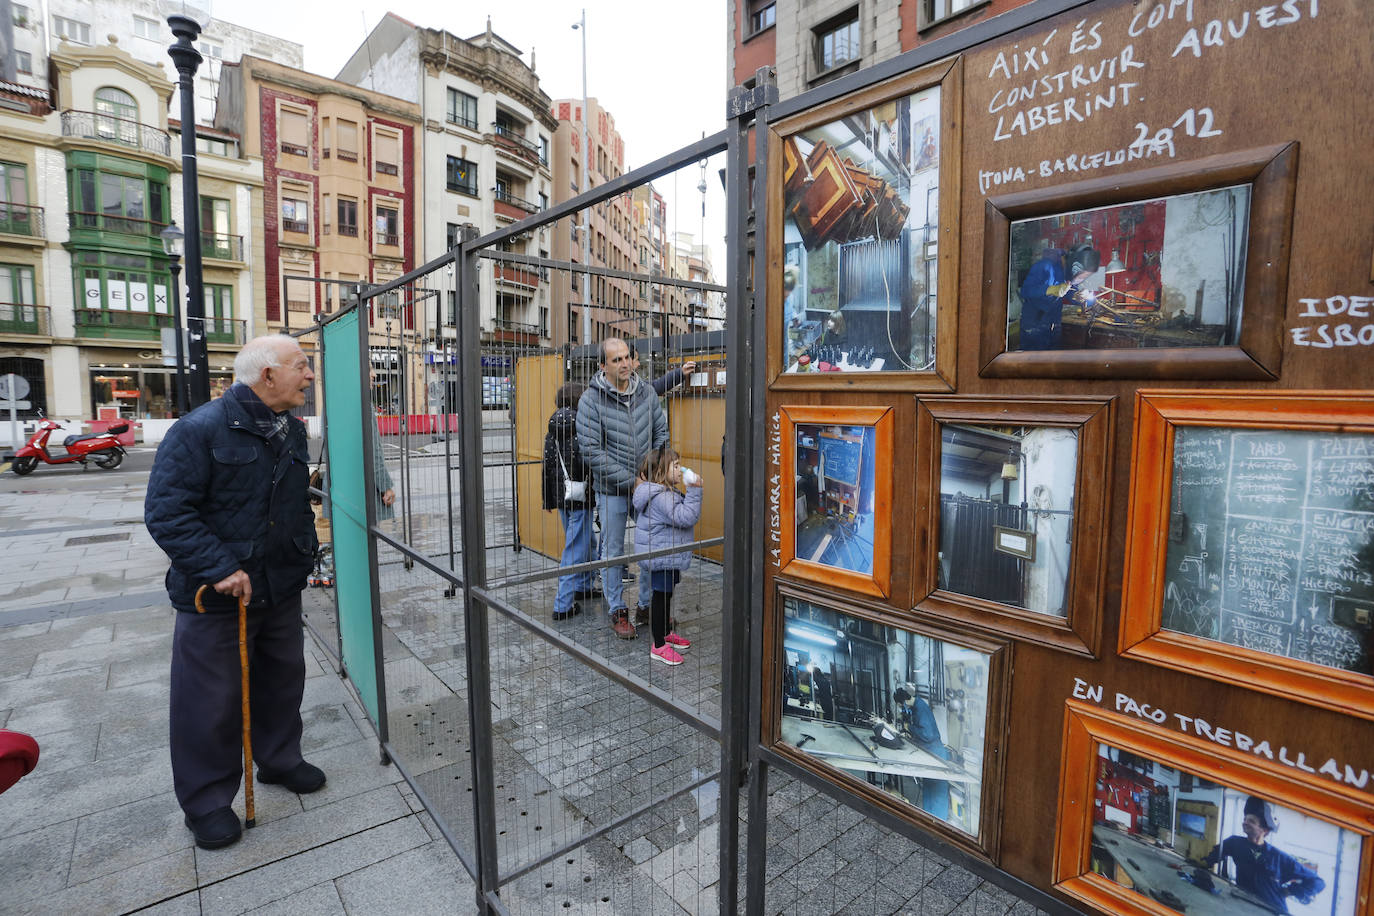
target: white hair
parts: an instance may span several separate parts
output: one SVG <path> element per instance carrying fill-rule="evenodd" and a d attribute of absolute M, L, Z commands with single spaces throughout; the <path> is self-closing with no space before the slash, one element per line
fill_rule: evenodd
<path fill-rule="evenodd" d="M 295 343 L 290 336 L 279 334 L 259 336 L 251 340 L 239 351 L 234 360 L 235 380 L 250 387 L 257 385 L 261 380 L 263 371 L 268 368 L 279 368 L 283 365 L 284 349 L 283 344 Z"/>

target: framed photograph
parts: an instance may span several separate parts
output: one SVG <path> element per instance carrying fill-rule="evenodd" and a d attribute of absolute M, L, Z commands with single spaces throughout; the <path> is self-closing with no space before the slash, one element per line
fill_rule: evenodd
<path fill-rule="evenodd" d="M 895 621 L 890 613 L 828 599 L 824 602 L 782 585 L 777 596 L 781 622 L 776 638 L 775 710 L 771 719 L 779 749 L 828 777 L 839 777 L 859 793 L 989 856 L 995 848 L 1002 734 L 1009 649 L 1005 644 L 930 624 Z"/>
<path fill-rule="evenodd" d="M 1152 729 L 1147 725 L 1070 699 L 1067 710 L 1054 875 L 1057 889 L 1104 911 L 1123 914 L 1272 914 L 1356 916 L 1366 910 L 1374 861 L 1374 801 L 1366 793 L 1184 734 Z"/>
<path fill-rule="evenodd" d="M 1374 401 L 1367 392 L 1241 391 L 1142 391 L 1137 394 L 1120 650 L 1125 655 L 1367 718 L 1374 718 Z"/>
<path fill-rule="evenodd" d="M 988 199 L 986 206 L 981 375 L 995 377 L 1276 379 L 1282 350 L 1289 247 L 1297 169 L 1296 143 L 1153 168 L 1122 178 L 1102 178 Z"/>
<path fill-rule="evenodd" d="M 811 110 L 771 126 L 768 188 L 778 205 L 768 229 L 770 327 L 769 352 L 776 355 L 772 373 L 779 387 L 808 388 L 843 386 L 891 388 L 893 373 L 908 373 L 904 388 L 947 391 L 953 386 L 955 295 L 957 276 L 957 193 L 940 194 L 941 185 L 957 188 L 959 137 L 960 71 L 957 62 L 942 62 Z"/>
<path fill-rule="evenodd" d="M 780 572 L 883 598 L 891 595 L 891 556 L 893 409 L 885 407 L 781 407 L 781 517 Z"/>
<path fill-rule="evenodd" d="M 919 608 L 1049 646 L 1095 656 L 1099 640 L 1113 400 L 1097 398 L 998 398 L 931 396 L 918 398 L 914 490 L 919 494 L 916 543 L 926 545 L 914 568 Z"/>

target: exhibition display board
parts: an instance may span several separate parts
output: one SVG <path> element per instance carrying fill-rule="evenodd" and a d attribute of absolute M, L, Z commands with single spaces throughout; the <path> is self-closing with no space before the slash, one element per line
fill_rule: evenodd
<path fill-rule="evenodd" d="M 1039 19 L 939 60 L 924 58 L 766 121 L 766 215 L 759 225 L 767 313 L 765 599 L 762 742 L 780 757 L 837 787 L 860 808 L 875 808 L 1074 906 L 1105 913 L 1370 913 L 1374 866 L 1374 224 L 1374 156 L 1365 135 L 1374 117 L 1374 8 L 1362 0 L 1205 3 L 1200 0 L 1103 0 Z"/>

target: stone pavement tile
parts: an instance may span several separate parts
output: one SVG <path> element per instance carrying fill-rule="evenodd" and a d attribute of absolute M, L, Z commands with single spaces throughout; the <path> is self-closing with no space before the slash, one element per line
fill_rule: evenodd
<path fill-rule="evenodd" d="M 170 763 L 165 749 L 160 748 L 134 754 L 118 760 L 97 761 L 87 766 L 64 769 L 49 773 L 44 772 L 41 756 L 39 768 L 5 793 L 4 800 L 6 815 L 2 828 L 12 834 L 74 819 L 83 815 L 163 793 L 171 783 Z"/>
<path fill-rule="evenodd" d="M 0 862 L 4 863 L 0 885 L 0 908 L 5 909 L 44 898 L 65 888 L 71 861 L 73 841 L 78 826 L 74 820 L 0 839 Z"/>
<path fill-rule="evenodd" d="M 66 670 L 43 675 L 25 676 L 16 675 L 13 679 L 0 681 L 0 708 L 24 708 L 78 694 L 86 694 L 106 689 L 108 677 L 107 670 L 102 666 L 96 666 Z M 10 667 L 11 660 L 6 658 L 2 661 L 6 667 Z"/>
<path fill-rule="evenodd" d="M 321 834 L 319 845 L 303 843 L 298 837 L 294 845 L 283 845 L 281 856 L 209 886 L 207 877 L 202 874 L 202 916 L 239 913 L 282 898 L 327 880 L 335 879 L 406 851 L 432 842 L 414 816 L 349 833 L 327 842 Z M 244 845 L 240 843 L 225 852 Z"/>
<path fill-rule="evenodd" d="M 200 916 L 200 899 L 198 890 L 193 890 L 187 893 L 177 896 L 145 909 L 138 911 L 139 916 Z"/>
<path fill-rule="evenodd" d="M 106 619 L 99 617 L 84 617 L 71 619 L 54 619 L 45 624 L 46 631 L 17 638 L 6 644 L 0 653 L 7 657 L 27 653 L 35 655 L 49 651 L 69 649 L 92 644 L 109 644 L 115 631 Z"/>
<path fill-rule="evenodd" d="M 50 622 L 35 623 L 19 625 L 11 627 L 0 627 L 0 644 L 10 641 L 35 636 L 40 636 L 46 634 L 50 628 Z"/>
<path fill-rule="evenodd" d="M 299 796 L 305 810 L 331 804 L 342 799 L 371 792 L 379 788 L 403 782 L 403 778 L 395 767 L 379 764 L 379 748 L 375 736 L 323 749 L 310 755 L 308 761 L 324 770 L 327 776 L 326 786 L 315 793 Z M 278 787 L 267 786 L 275 791 L 287 791 Z"/>
<path fill-rule="evenodd" d="M 126 637 L 116 641 L 109 639 L 88 642 L 40 653 L 33 667 L 31 676 L 40 676 L 65 670 L 109 664 L 114 661 L 140 658 L 145 658 L 155 653 L 170 658 L 170 640 L 166 636 L 159 636 Z"/>
<path fill-rule="evenodd" d="M 331 804 L 270 819 L 268 811 L 258 810 L 257 827 L 245 832 L 245 838 L 238 843 L 222 850 L 197 850 L 197 872 L 202 886 L 251 871 L 289 857 L 303 850 L 315 849 L 374 827 L 413 816 L 394 787 L 386 787 L 367 793 L 337 800 Z M 294 798 L 293 794 L 278 786 L 260 786 L 256 794 L 266 802 L 268 791 L 282 799 Z M 415 827 L 423 835 L 423 829 L 416 823 Z"/>
<path fill-rule="evenodd" d="M 165 637 L 158 639 L 155 644 L 145 644 L 142 651 L 135 657 L 116 660 L 110 663 L 108 688 L 117 688 L 150 681 L 169 682 L 171 649 L 171 635 L 169 631 Z"/>
<path fill-rule="evenodd" d="M 167 691 L 165 686 L 154 682 L 115 689 L 76 695 L 30 705 L 16 710 L 11 728 L 35 734 L 46 733 L 69 728 L 75 724 L 91 724 L 100 723 L 121 715 L 145 715 L 151 718 L 166 717 L 167 705 Z"/>
<path fill-rule="evenodd" d="M 166 683 L 156 684 L 162 691 L 163 699 L 160 705 L 151 709 L 129 710 L 115 709 L 101 722 L 97 758 L 101 760 L 116 759 L 121 756 L 155 748 L 162 748 L 164 754 L 169 753 L 169 718 L 166 696 Z"/>
<path fill-rule="evenodd" d="M 425 916 L 438 913 L 464 913 L 474 910 L 474 883 L 454 853 L 443 840 L 437 840 L 341 877 L 334 882 L 349 913 L 386 913 L 390 916 Z"/>
<path fill-rule="evenodd" d="M 950 897 L 938 890 L 926 887 L 913 897 L 909 898 L 899 912 L 904 916 L 945 916 L 953 911 L 961 901 Z"/>
<path fill-rule="evenodd" d="M 25 914 L 129 913 L 176 897 L 196 888 L 194 858 L 188 849 L 77 885 L 73 885 L 20 908 L 18 913 Z"/>
<path fill-rule="evenodd" d="M 335 914 L 346 916 L 347 911 L 339 894 L 334 881 L 325 881 L 245 912 L 254 916 L 331 916 Z M 372 912 L 384 912 L 387 910 L 373 910 Z"/>
<path fill-rule="evenodd" d="M 194 839 L 184 824 L 182 814 L 169 785 L 163 794 L 95 812 L 77 819 L 75 840 L 71 856 L 71 884 L 81 883 L 191 848 Z"/>
<path fill-rule="evenodd" d="M 353 743 L 370 736 L 370 729 L 365 733 L 359 722 L 355 721 L 344 704 L 319 703 L 312 705 L 303 705 L 301 712 L 304 729 L 301 748 L 307 759 L 313 759 L 320 751 L 340 745 Z"/>

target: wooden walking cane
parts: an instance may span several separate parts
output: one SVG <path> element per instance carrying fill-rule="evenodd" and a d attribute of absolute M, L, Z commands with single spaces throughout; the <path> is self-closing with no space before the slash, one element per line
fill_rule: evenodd
<path fill-rule="evenodd" d="M 240 596 L 238 602 L 238 640 L 241 676 L 241 697 L 242 741 L 244 760 L 245 825 L 249 829 L 255 827 L 254 785 L 252 757 L 249 676 L 249 667 L 246 642 L 246 616 L 247 602 Z M 198 613 L 206 613 L 201 601 L 201 595 L 210 585 L 202 585 L 196 593 L 194 601 Z"/>

